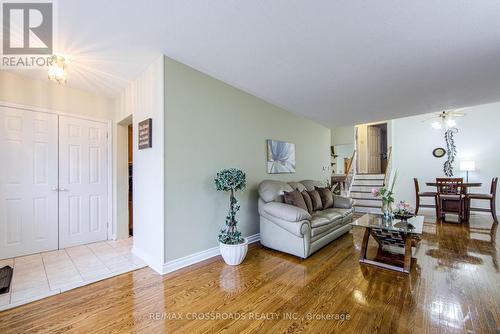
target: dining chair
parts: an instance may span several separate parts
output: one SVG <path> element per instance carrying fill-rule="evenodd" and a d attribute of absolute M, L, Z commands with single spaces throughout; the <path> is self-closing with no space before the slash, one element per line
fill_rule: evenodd
<path fill-rule="evenodd" d="M 490 207 L 489 209 L 483 208 L 472 208 L 471 211 L 473 211 L 490 212 L 492 215 L 495 223 L 498 224 L 498 218 L 496 212 L 496 194 L 498 179 L 498 177 L 494 177 L 491 184 L 490 193 L 488 194 L 472 193 L 468 195 L 469 199 L 472 200 L 472 199 L 477 200 L 486 200 L 490 202 Z"/>
<path fill-rule="evenodd" d="M 459 224 L 467 220 L 466 214 L 466 198 L 465 189 L 463 185 L 463 178 L 436 178 L 437 192 L 436 196 L 437 200 L 437 206 L 438 220 L 444 221 L 446 213 L 451 213 L 458 214 Z"/>
<path fill-rule="evenodd" d="M 418 215 L 418 212 L 420 207 L 425 208 L 436 208 L 436 192 L 421 192 L 420 190 L 419 183 L 417 178 L 414 178 L 415 192 L 416 198 L 415 215 Z M 426 204 L 420 204 L 421 198 L 425 198 L 426 197 L 433 198 L 435 203 L 434 205 Z"/>

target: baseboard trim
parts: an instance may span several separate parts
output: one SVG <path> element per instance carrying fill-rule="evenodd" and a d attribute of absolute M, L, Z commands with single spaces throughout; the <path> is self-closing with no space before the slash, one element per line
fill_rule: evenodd
<path fill-rule="evenodd" d="M 165 274 L 170 273 L 183 268 L 200 262 L 216 256 L 220 255 L 220 250 L 218 246 L 199 252 L 177 259 L 170 261 L 166 262 L 163 266 L 161 274 Z M 249 243 L 254 243 L 260 241 L 260 234 L 258 233 L 247 237 Z"/>
<path fill-rule="evenodd" d="M 161 275 L 163 274 L 163 267 L 161 263 L 162 261 L 160 262 L 156 261 L 150 257 L 147 253 L 141 250 L 134 246 L 132 248 L 132 253 L 141 259 L 152 269 Z"/>

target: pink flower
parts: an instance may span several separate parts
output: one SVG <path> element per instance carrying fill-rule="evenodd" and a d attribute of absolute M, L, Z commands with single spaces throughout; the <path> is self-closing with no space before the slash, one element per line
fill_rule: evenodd
<path fill-rule="evenodd" d="M 380 192 L 379 188 L 372 188 L 371 192 L 374 197 L 378 197 L 380 196 Z"/>

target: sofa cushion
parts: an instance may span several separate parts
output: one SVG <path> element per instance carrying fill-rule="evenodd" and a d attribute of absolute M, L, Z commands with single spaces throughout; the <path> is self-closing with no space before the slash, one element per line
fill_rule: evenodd
<path fill-rule="evenodd" d="M 306 190 L 305 190 L 301 192 L 301 193 L 303 197 L 307 207 L 307 211 L 312 214 L 313 210 L 312 200 L 310 196 Z"/>
<path fill-rule="evenodd" d="M 294 189 L 299 191 L 300 192 L 304 192 L 302 191 L 306 190 L 305 186 L 298 182 L 288 182 L 289 185 Z"/>
<path fill-rule="evenodd" d="M 342 215 L 342 217 L 345 217 L 353 213 L 354 212 L 354 208 L 347 209 L 339 208 L 331 208 L 326 210 L 326 211 L 331 212 L 336 212 Z"/>
<path fill-rule="evenodd" d="M 295 206 L 300 208 L 308 212 L 308 208 L 302 195 L 298 190 L 295 190 L 291 192 L 284 192 L 284 202 L 287 204 Z"/>
<path fill-rule="evenodd" d="M 328 233 L 337 229 L 342 226 L 343 226 L 342 221 L 341 219 L 338 219 L 333 222 L 332 223 L 316 227 L 311 229 L 311 237 L 314 237 Z"/>
<path fill-rule="evenodd" d="M 335 208 L 350 209 L 352 208 L 354 203 L 353 202 L 352 198 L 348 197 L 338 196 L 340 195 L 335 195 L 333 196 L 334 206 Z"/>
<path fill-rule="evenodd" d="M 311 227 L 313 228 L 334 223 L 338 223 L 342 221 L 342 214 L 333 211 L 327 210 L 323 211 L 317 211 L 313 213 L 311 220 Z"/>
<path fill-rule="evenodd" d="M 320 195 L 319 194 L 316 190 L 311 190 L 313 191 L 307 191 L 312 201 L 312 210 L 315 211 L 322 210 L 323 208 Z"/>
<path fill-rule="evenodd" d="M 285 191 L 290 192 L 294 190 L 291 186 L 284 182 L 272 180 L 263 180 L 259 185 L 258 189 L 259 195 L 262 200 L 266 202 L 278 201 L 281 202 L 281 198 L 284 192 Z"/>
<path fill-rule="evenodd" d="M 297 207 L 283 203 L 274 202 L 265 203 L 258 209 L 261 210 L 266 214 L 281 220 L 289 222 L 298 222 L 311 219 L 311 215 L 307 211 Z"/>
<path fill-rule="evenodd" d="M 333 199 L 333 195 L 329 188 L 325 188 L 315 187 L 315 190 L 319 193 L 321 200 L 323 208 L 323 209 L 327 209 L 333 207 L 334 202 Z"/>
<path fill-rule="evenodd" d="M 312 180 L 304 180 L 299 182 L 305 187 L 307 191 L 311 191 L 315 189 L 315 187 L 324 187 L 326 186 L 325 182 L 318 181 Z"/>

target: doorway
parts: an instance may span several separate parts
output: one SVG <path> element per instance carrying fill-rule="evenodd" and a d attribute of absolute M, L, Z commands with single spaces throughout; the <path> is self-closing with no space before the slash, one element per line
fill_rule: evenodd
<path fill-rule="evenodd" d="M 128 127 L 128 209 L 129 215 L 128 226 L 129 236 L 133 236 L 133 127 L 131 123 Z"/>
<path fill-rule="evenodd" d="M 357 160 L 357 171 L 361 174 L 384 174 L 386 171 L 388 163 L 388 128 L 387 123 L 379 123 L 375 124 L 357 125 L 356 132 Z"/>
<path fill-rule="evenodd" d="M 134 182 L 133 177 L 134 163 L 133 165 L 134 154 L 133 150 L 134 146 L 134 134 L 136 133 L 133 127 L 133 123 L 132 114 L 117 122 L 116 131 L 116 180 L 115 215 L 115 220 L 113 229 L 117 240 L 130 238 L 134 233 L 133 205 L 134 201 L 133 194 Z"/>

